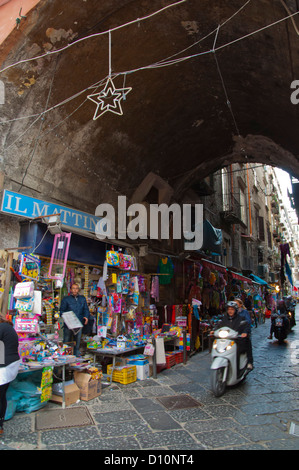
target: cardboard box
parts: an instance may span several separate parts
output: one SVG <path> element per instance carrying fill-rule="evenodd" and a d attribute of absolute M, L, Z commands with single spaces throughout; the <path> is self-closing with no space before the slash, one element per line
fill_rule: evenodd
<path fill-rule="evenodd" d="M 79 388 L 80 392 L 80 399 L 83 401 L 88 401 L 93 399 L 101 395 L 101 380 L 92 380 L 91 375 L 86 372 L 75 371 L 74 375 L 74 379 L 76 384 Z"/>
<path fill-rule="evenodd" d="M 68 406 L 75 403 L 79 400 L 80 400 L 80 390 L 76 384 L 72 382 L 72 384 L 65 385 L 64 389 L 65 393 L 65 405 Z M 59 392 L 59 394 L 55 394 L 55 390 L 52 394 L 51 400 L 49 401 L 52 401 L 56 403 L 61 404 L 63 403 L 63 399 L 62 392 Z"/>
<path fill-rule="evenodd" d="M 141 365 L 136 365 L 137 371 L 137 380 L 144 380 L 148 379 L 150 375 L 149 368 L 149 363 L 147 362 Z"/>

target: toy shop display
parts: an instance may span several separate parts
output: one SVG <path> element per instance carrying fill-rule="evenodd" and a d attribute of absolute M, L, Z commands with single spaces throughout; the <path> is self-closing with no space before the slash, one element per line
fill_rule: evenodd
<path fill-rule="evenodd" d="M 112 248 L 107 251 L 103 267 L 80 265 L 67 260 L 67 251 L 70 239 L 61 240 L 56 236 L 51 260 L 21 253 L 15 271 L 19 277 L 14 277 L 9 303 L 15 330 L 19 335 L 20 373 L 23 377 L 18 387 L 26 387 L 25 375 L 40 371 L 39 383 L 36 387 L 34 401 L 25 408 L 31 410 L 43 406 L 51 399 L 53 386 L 60 372 L 56 367 L 68 364 L 68 373 L 73 373 L 82 378 L 82 400 L 101 394 L 100 385 L 94 387 L 95 382 L 101 380 L 102 372 L 89 366 L 95 350 L 120 353 L 128 351 L 134 356 L 128 356 L 129 362 L 113 373 L 113 379 L 124 384 L 149 378 L 156 347 L 152 342 L 153 338 L 166 344 L 168 340 L 175 340 L 170 351 L 166 351 L 165 359 L 170 367 L 183 361 L 183 331 L 187 329 L 187 343 L 184 348 L 190 351 L 190 306 L 181 305 L 163 306 L 164 318 L 160 318 L 160 286 L 170 284 L 174 276 L 174 267 L 168 258 L 162 259 L 156 273 L 150 274 L 139 273 L 136 257 L 130 252 L 117 251 Z M 71 312 L 66 312 L 63 317 L 59 314 L 62 297 L 69 295 L 73 282 L 80 286 L 80 295 L 84 295 L 88 304 L 91 317 L 88 325 L 76 324 L 72 321 L 77 320 Z M 79 360 L 73 355 L 72 346 L 63 344 L 62 335 L 64 323 L 72 329 L 83 328 L 82 345 L 87 348 L 87 354 Z M 57 257 L 59 249 L 62 255 L 59 264 L 55 264 Z M 86 370 L 88 375 L 78 375 Z"/>
<path fill-rule="evenodd" d="M 39 279 L 40 275 L 40 267 L 41 263 L 40 259 L 36 256 L 25 253 L 22 253 L 20 262 L 19 275 L 27 279 L 32 279 L 30 280 L 36 281 Z"/>
<path fill-rule="evenodd" d="M 69 249 L 70 245 L 71 233 L 66 233 L 62 232 L 55 235 L 53 245 L 51 258 L 50 263 L 48 276 L 52 279 L 62 282 L 64 280 L 67 261 Z"/>
<path fill-rule="evenodd" d="M 39 331 L 39 322 L 40 316 L 37 312 L 41 312 L 41 306 L 37 304 L 41 301 L 41 298 L 35 290 L 34 281 L 30 281 L 28 282 L 23 282 L 16 284 L 14 291 L 13 296 L 15 300 L 15 308 L 18 314 L 15 318 L 14 326 L 16 331 L 19 335 L 19 339 L 26 339 L 30 335 L 36 335 Z"/>

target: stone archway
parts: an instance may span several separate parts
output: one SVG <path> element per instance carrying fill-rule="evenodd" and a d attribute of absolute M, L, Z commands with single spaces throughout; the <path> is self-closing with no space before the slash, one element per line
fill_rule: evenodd
<path fill-rule="evenodd" d="M 135 70 L 173 56 L 184 57 L 205 52 L 210 53 L 161 68 L 154 67 L 115 77 L 115 88 L 131 87 L 132 91 L 123 104 L 124 116 L 108 114 L 93 122 L 95 105 L 87 99 L 90 85 L 100 83 L 103 88 L 108 71 L 108 35 L 93 37 L 55 55 L 43 55 L 70 44 L 78 39 L 105 31 L 149 14 L 173 3 L 169 0 L 119 0 L 116 5 L 110 0 L 77 0 L 76 8 L 67 0 L 41 0 L 18 29 L 13 31 L 0 47 L 0 69 L 17 61 L 39 56 L 43 57 L 8 69 L 0 75 L 5 85 L 7 105 L 1 109 L 2 120 L 10 121 L 1 127 L 1 169 L 6 175 L 6 186 L 12 189 L 53 199 L 90 212 L 101 202 L 115 202 L 119 193 L 131 198 L 138 186 L 151 171 L 170 183 L 177 199 L 194 180 L 204 176 L 227 164 L 249 160 L 282 167 L 299 178 L 299 160 L 298 107 L 291 103 L 291 82 L 299 77 L 298 36 L 291 20 L 280 21 L 288 15 L 281 2 L 255 1 L 189 0 L 146 21 L 133 24 L 112 34 L 112 72 L 117 73 Z M 223 24 L 217 36 L 218 71 L 211 49 L 216 38 L 212 33 L 219 24 Z M 239 130 L 239 137 L 227 102 L 227 95 Z M 40 118 L 18 119 L 25 116 L 38 114 Z M 295 12 L 295 2 L 288 2 L 290 11 Z M 43 112 L 49 108 L 53 110 L 41 118 Z M 238 40 L 261 29 L 260 33 Z"/>

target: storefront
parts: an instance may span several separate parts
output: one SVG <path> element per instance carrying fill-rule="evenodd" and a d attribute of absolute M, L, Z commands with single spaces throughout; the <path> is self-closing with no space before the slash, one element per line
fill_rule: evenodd
<path fill-rule="evenodd" d="M 209 333 L 223 316 L 227 299 L 239 297 L 244 301 L 251 295 L 255 309 L 261 308 L 257 296 L 263 296 L 261 283 L 229 270 L 224 266 L 198 254 L 182 257 L 170 254 L 138 249 L 125 242 L 101 241 L 96 238 L 94 230 L 98 220 L 93 215 L 7 191 L 3 196 L 2 211 L 20 218 L 20 231 L 19 248 L 11 257 L 11 264 L 6 270 L 6 295 L 2 310 L 13 323 L 19 336 L 21 363 L 16 389 L 12 385 L 10 398 L 11 405 L 10 414 L 20 410 L 17 402 L 22 401 L 24 410 L 24 397 L 19 397 L 25 382 L 30 382 L 35 398 L 28 405 L 27 410 L 33 411 L 46 404 L 51 399 L 66 406 L 79 397 L 88 399 L 101 395 L 101 376 L 110 386 L 113 381 L 126 384 L 154 376 L 162 370 L 187 361 L 188 354 L 203 350 L 209 346 Z M 60 315 L 61 300 L 70 293 L 72 283 L 78 284 L 81 294 L 86 298 L 91 318 L 87 325 L 78 325 L 73 315 Z M 82 328 L 81 359 L 73 355 L 73 344 L 64 344 L 63 339 L 63 322 L 67 323 L 70 329 Z M 53 370 L 61 368 L 60 376 L 63 386 L 53 379 Z M 69 390 L 65 384 L 66 372 L 75 380 Z M 61 217 L 51 226 L 49 216 L 55 214 Z M 30 378 L 31 373 L 39 374 L 32 382 Z"/>
<path fill-rule="evenodd" d="M 174 268 L 168 257 L 161 256 L 153 272 L 142 272 L 137 251 L 128 244 L 107 243 L 97 240 L 92 230 L 97 222 L 93 216 L 42 201 L 38 201 L 15 193 L 5 192 L 1 210 L 20 216 L 20 249 L 16 251 L 5 282 L 9 288 L 7 301 L 3 305 L 3 311 L 12 322 L 19 336 L 19 350 L 22 361 L 18 377 L 10 387 L 8 395 L 9 404 L 8 419 L 17 411 L 31 412 L 45 405 L 50 399 L 67 406 L 79 396 L 93 398 L 101 393 L 100 387 L 96 386 L 91 390 L 92 384 L 98 383 L 104 371 L 106 380 L 127 384 L 137 380 L 143 380 L 163 369 L 187 360 L 187 349 L 191 348 L 186 330 L 187 321 L 180 309 L 172 309 L 171 315 L 159 319 L 158 307 L 162 290 L 174 282 Z M 63 323 L 59 313 L 62 297 L 69 295 L 72 283 L 77 283 L 87 301 L 92 321 L 83 328 L 83 340 L 81 344 L 81 351 L 84 357 L 79 359 L 73 355 L 72 344 L 63 343 Z M 49 231 L 49 224 L 40 222 L 48 214 L 60 214 L 62 225 Z M 71 386 L 65 385 L 66 372 L 73 374 L 75 382 Z M 26 387 L 32 391 L 26 406 L 23 392 Z M 52 376 L 60 376 L 64 386 L 55 381 Z M 87 375 L 89 379 L 83 380 L 79 374 Z M 75 330 L 76 325 L 69 323 L 69 327 Z M 86 386 L 90 389 L 86 396 Z"/>

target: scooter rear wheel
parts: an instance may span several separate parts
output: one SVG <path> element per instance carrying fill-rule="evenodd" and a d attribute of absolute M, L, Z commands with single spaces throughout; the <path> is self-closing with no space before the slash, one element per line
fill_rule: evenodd
<path fill-rule="evenodd" d="M 226 387 L 226 381 L 223 382 L 223 378 L 225 370 L 225 366 L 221 368 L 217 369 L 212 369 L 211 372 L 211 387 L 213 392 L 216 397 L 219 397 L 223 395 L 225 391 Z"/>

